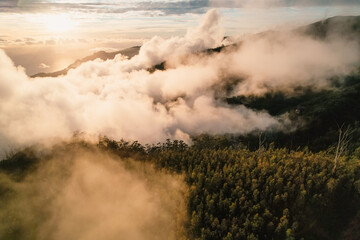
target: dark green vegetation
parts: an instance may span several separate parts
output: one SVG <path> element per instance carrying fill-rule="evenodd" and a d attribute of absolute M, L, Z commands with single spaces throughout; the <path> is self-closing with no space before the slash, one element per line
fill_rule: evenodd
<path fill-rule="evenodd" d="M 157 168 L 184 175 L 188 190 L 186 231 L 188 239 L 358 239 L 359 219 L 360 185 L 360 149 L 342 158 L 337 169 L 333 174 L 334 154 L 332 150 L 321 152 L 315 154 L 306 149 L 294 151 L 286 149 L 275 149 L 273 145 L 253 151 L 243 148 L 241 144 L 230 146 L 227 137 L 214 137 L 203 135 L 194 139 L 194 144 L 189 146 L 180 141 L 176 141 L 145 147 L 136 142 L 115 141 L 104 138 L 96 145 L 80 142 L 60 145 L 45 153 L 40 153 L 30 148 L 19 152 L 0 163 L 0 189 L 2 208 L 5 209 L 11 202 L 6 201 L 19 189 L 10 187 L 5 179 L 10 178 L 20 183 L 37 168 L 42 161 L 48 161 L 55 152 L 66 152 L 77 148 L 98 149 L 118 156 L 122 159 L 133 158 L 140 162 L 150 162 Z M 46 214 L 37 216 L 45 219 L 37 219 L 30 230 L 22 224 L 22 220 L 10 215 L 1 220 L 8 227 L 0 232 L 0 239 L 34 239 L 30 233 L 36 229 L 36 222 L 47 222 Z"/>
<path fill-rule="evenodd" d="M 344 158 L 336 172 L 332 173 L 334 155 L 330 152 L 321 152 L 314 154 L 307 150 L 290 151 L 286 149 L 275 149 L 272 144 L 267 150 L 262 148 L 256 151 L 250 151 L 239 146 L 229 147 L 226 138 L 220 137 L 212 137 L 204 135 L 196 138 L 193 146 L 189 147 L 181 142 L 175 141 L 153 147 L 144 148 L 136 143 L 116 142 L 106 139 L 100 143 L 100 147 L 124 157 L 136 155 L 137 158 L 156 163 L 159 168 L 169 169 L 177 173 L 185 174 L 185 180 L 189 188 L 187 231 L 189 239 L 341 239 L 343 232 L 359 210 L 360 184 L 360 170 L 359 149 L 353 153 Z M 350 239 L 356 239 L 356 232 L 350 232 Z"/>
<path fill-rule="evenodd" d="M 336 143 L 339 129 L 343 125 L 348 125 L 353 127 L 353 140 L 349 148 L 353 150 L 360 146 L 359 138 L 360 134 L 359 124 L 360 116 L 360 75 L 358 72 L 341 79 L 337 78 L 332 79 L 332 86 L 327 89 L 319 91 L 315 91 L 310 88 L 298 88 L 296 95 L 288 95 L 282 92 L 272 92 L 268 93 L 263 96 L 250 96 L 246 97 L 242 96 L 234 97 L 226 99 L 227 103 L 236 105 L 242 104 L 249 108 L 268 111 L 271 115 L 280 117 L 283 114 L 287 113 L 292 121 L 292 126 L 296 126 L 297 130 L 289 133 L 269 131 L 262 134 L 265 139 L 264 145 L 274 142 L 277 147 L 286 147 L 290 149 L 296 149 L 299 147 L 307 147 L 311 150 L 316 151 L 325 150 Z M 238 137 L 252 149 L 258 148 L 258 136 L 250 136 L 244 137 Z"/>

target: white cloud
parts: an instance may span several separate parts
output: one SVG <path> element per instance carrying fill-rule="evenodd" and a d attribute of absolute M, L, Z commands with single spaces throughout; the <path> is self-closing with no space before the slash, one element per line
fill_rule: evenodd
<path fill-rule="evenodd" d="M 115 139 L 138 140 L 142 143 L 154 143 L 170 138 L 179 138 L 189 141 L 189 135 L 203 133 L 235 133 L 242 134 L 257 130 L 263 130 L 280 126 L 279 120 L 264 112 L 256 112 L 243 106 L 231 107 L 220 100 L 227 95 L 218 87 L 226 84 L 227 79 L 236 78 L 240 80 L 234 87 L 233 94 L 260 94 L 269 90 L 287 90 L 299 85 L 324 87 L 327 83 L 327 78 L 335 74 L 347 74 L 359 60 L 359 49 L 357 45 L 340 38 L 327 41 L 322 41 L 299 35 L 289 34 L 268 34 L 247 39 L 236 49 L 213 55 L 198 52 L 221 44 L 223 31 L 219 27 L 219 17 L 216 11 L 212 10 L 204 17 L 204 22 L 196 29 L 189 31 L 184 38 L 177 37 L 166 39 L 156 37 L 143 45 L 138 56 L 128 60 L 118 55 L 114 60 L 102 61 L 98 60 L 85 63 L 76 69 L 70 70 L 66 76 L 55 78 L 44 78 L 28 79 L 22 68 L 16 68 L 7 56 L 0 51 L 0 112 L 0 146 L 39 143 L 49 143 L 61 139 L 69 139 L 75 131 L 105 135 Z M 151 74 L 146 69 L 166 60 L 168 68 L 166 71 L 156 71 Z M 191 55 L 192 51 L 198 54 Z"/>
<path fill-rule="evenodd" d="M 118 51 L 118 49 L 109 47 L 95 47 L 97 48 L 93 48 L 89 50 L 90 52 L 95 53 L 101 51 L 110 52 L 114 52 Z"/>
<path fill-rule="evenodd" d="M 50 66 L 44 63 L 41 63 L 41 65 L 40 63 L 38 67 L 41 69 L 45 69 L 50 68 Z"/>
<path fill-rule="evenodd" d="M 182 137 L 185 141 L 189 139 L 188 135 L 204 132 L 218 133 L 233 132 L 244 133 L 258 128 L 263 129 L 277 124 L 277 120 L 273 119 L 266 113 L 256 113 L 243 107 L 235 108 L 230 108 L 212 100 L 213 91 L 210 87 L 215 82 L 219 80 L 216 68 L 212 71 L 207 61 L 201 61 L 198 65 L 192 66 L 180 65 L 172 70 L 150 74 L 146 69 L 151 66 L 167 59 L 176 59 L 193 51 L 198 51 L 218 45 L 222 41 L 221 30 L 217 30 L 219 17 L 214 9 L 208 13 L 200 27 L 190 32 L 183 38 L 172 38 L 167 40 L 158 38 L 154 38 L 144 45 L 139 55 L 130 60 L 125 60 L 120 57 L 104 62 L 99 60 L 86 63 L 82 65 L 77 69 L 69 71 L 66 76 L 57 78 L 40 78 L 29 80 L 22 70 L 15 68 L 9 58 L 1 51 L 0 58 L 2 63 L 0 91 L 4 92 L 0 106 L 2 114 L 0 118 L 0 131 L 1 145 L 22 144 L 28 144 L 68 138 L 76 131 L 83 131 L 90 134 L 101 134 L 117 139 L 139 140 L 143 143 L 154 143 L 170 138 Z M 262 120 L 254 121 L 257 117 Z"/>
<path fill-rule="evenodd" d="M 260 7 L 264 8 L 279 7 L 285 7 L 308 6 L 337 6 L 356 5 L 360 5 L 359 1 L 355 0 L 209 0 L 209 6 L 214 7 L 221 7 L 234 8 L 232 7 L 243 8 L 253 7 L 257 8 Z"/>

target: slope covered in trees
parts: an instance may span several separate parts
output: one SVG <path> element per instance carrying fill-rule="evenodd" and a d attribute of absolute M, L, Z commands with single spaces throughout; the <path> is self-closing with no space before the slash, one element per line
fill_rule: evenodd
<path fill-rule="evenodd" d="M 46 153 L 28 149 L 15 154 L 0 163 L 1 175 L 0 188 L 1 186 L 2 217 L 13 194 L 21 194 L 22 188 L 12 188 L 5 179 L 10 178 L 19 183 L 26 180 L 44 161 L 50 161 L 50 155 L 60 152 L 67 152 L 74 148 L 97 149 L 120 157 L 120 162 L 130 158 L 142 163 L 149 162 L 161 170 L 183 175 L 187 186 L 187 199 L 185 229 L 187 239 L 341 239 L 345 236 L 351 236 L 345 239 L 356 239 L 358 226 L 355 215 L 359 211 L 360 171 L 360 156 L 358 150 L 342 158 L 336 172 L 332 173 L 334 155 L 332 150 L 321 152 L 315 154 L 306 149 L 293 151 L 283 148 L 276 150 L 272 144 L 268 149 L 261 148 L 253 152 L 241 146 L 226 147 L 226 141 L 221 137 L 199 136 L 191 147 L 180 141 L 171 141 L 153 146 L 143 146 L 136 142 L 115 141 L 104 138 L 95 146 L 82 142 L 59 145 Z M 37 224 L 48 220 L 46 214 L 35 220 L 31 229 L 9 212 L 3 220 L 12 222 L 2 229 L 0 235 L 2 239 L 20 239 L 35 228 Z M 211 139 L 213 147 L 206 145 Z"/>
<path fill-rule="evenodd" d="M 311 88 L 299 88 L 295 94 L 290 95 L 283 92 L 271 92 L 267 93 L 263 96 L 238 96 L 225 99 L 227 103 L 235 105 L 243 104 L 247 107 L 257 110 L 267 110 L 271 115 L 280 117 L 281 115 L 286 114 L 292 122 L 292 126 L 296 126 L 296 130 L 287 133 L 270 131 L 262 133 L 265 138 L 267 144 L 273 142 L 279 147 L 286 147 L 292 149 L 299 147 L 308 147 L 312 150 L 317 151 L 324 150 L 336 143 L 339 128 L 344 125 L 353 127 L 352 142 L 350 148 L 353 150 L 360 146 L 358 141 L 360 134 L 359 128 L 360 110 L 360 74 L 355 72 L 344 78 L 335 78 L 331 79 L 332 83 L 329 88 L 318 91 Z M 239 137 L 242 141 L 252 147 L 253 149 L 258 147 L 258 137 L 252 134 L 246 137 Z"/>

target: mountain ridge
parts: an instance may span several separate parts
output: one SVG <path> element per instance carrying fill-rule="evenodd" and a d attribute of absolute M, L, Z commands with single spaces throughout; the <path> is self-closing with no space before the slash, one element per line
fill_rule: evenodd
<path fill-rule="evenodd" d="M 67 74 L 67 73 L 70 69 L 74 69 L 81 65 L 82 63 L 95 60 L 95 59 L 108 60 L 114 59 L 116 55 L 121 54 L 129 58 L 131 58 L 139 53 L 140 46 L 134 46 L 132 47 L 113 52 L 100 51 L 96 52 L 89 56 L 77 60 L 64 69 L 58 71 L 47 73 L 42 72 L 30 76 L 33 78 L 38 77 L 56 77 Z"/>
<path fill-rule="evenodd" d="M 294 32 L 311 36 L 315 38 L 324 40 L 333 36 L 340 36 L 344 38 L 355 40 L 360 39 L 360 16 L 336 16 L 319 21 L 303 26 L 293 29 Z M 77 60 L 64 69 L 58 71 L 47 73 L 41 72 L 30 76 L 31 78 L 40 77 L 56 77 L 67 74 L 70 69 L 75 69 L 83 63 L 88 61 L 92 61 L 99 58 L 103 60 L 109 60 L 114 59 L 117 54 L 121 54 L 130 58 L 138 54 L 141 46 L 134 46 L 132 47 L 113 52 L 108 52 L 102 51 L 96 52 L 89 56 Z M 220 46 L 215 48 L 203 51 L 208 54 L 221 52 L 223 49 L 229 46 Z M 163 63 L 159 63 L 148 70 L 152 72 L 156 70 L 165 70 L 165 62 L 161 62 Z M 258 36 L 265 35 L 271 33 L 277 33 L 273 31 L 267 31 L 265 32 L 258 33 L 254 36 Z M 235 43 L 236 45 L 240 43 Z"/>

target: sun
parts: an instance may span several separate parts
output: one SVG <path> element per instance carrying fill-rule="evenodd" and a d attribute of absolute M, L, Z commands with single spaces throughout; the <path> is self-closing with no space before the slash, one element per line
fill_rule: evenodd
<path fill-rule="evenodd" d="M 71 30 L 76 26 L 76 22 L 70 18 L 70 16 L 66 14 L 57 14 L 55 15 L 44 15 L 42 21 L 43 19 L 43 22 L 48 31 L 55 33 L 62 33 L 67 32 Z"/>

